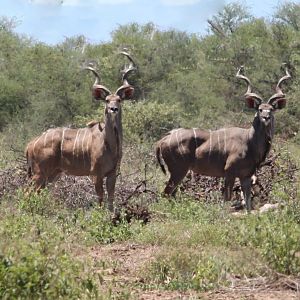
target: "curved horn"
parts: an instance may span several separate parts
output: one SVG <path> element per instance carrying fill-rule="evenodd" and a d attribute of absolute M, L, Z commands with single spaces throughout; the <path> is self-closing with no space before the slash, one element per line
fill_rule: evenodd
<path fill-rule="evenodd" d="M 99 74 L 93 67 L 90 66 L 83 68 L 90 71 L 95 75 L 96 78 L 95 81 L 93 85 L 93 89 L 100 89 L 104 91 L 106 95 L 110 95 L 111 93 L 109 89 L 102 85 L 100 85 L 100 83 L 101 79 Z"/>
<path fill-rule="evenodd" d="M 130 54 L 124 51 L 121 51 L 120 54 L 122 54 L 126 56 L 130 61 L 130 63 L 128 67 L 125 65 L 123 70 L 121 71 L 122 73 L 122 81 L 123 85 L 127 85 L 129 84 L 127 80 L 128 79 L 128 75 L 132 72 L 136 70 L 137 70 L 137 66 L 134 61 Z"/>
<path fill-rule="evenodd" d="M 261 104 L 262 100 L 262 98 L 258 95 L 257 94 L 252 92 L 252 89 L 250 80 L 245 76 L 240 73 L 244 71 L 244 66 L 241 66 L 238 70 L 236 77 L 245 81 L 246 81 L 247 85 L 247 90 L 245 94 L 243 95 L 246 97 L 252 97 L 259 101 L 259 104 Z"/>
<path fill-rule="evenodd" d="M 288 71 L 287 66 L 285 70 L 286 74 L 281 78 L 280 78 L 277 84 L 275 89 L 276 91 L 276 93 L 270 97 L 269 101 L 268 99 L 268 104 L 273 104 L 273 102 L 279 98 L 281 98 L 285 97 L 285 95 L 282 91 L 280 85 L 286 80 L 291 78 L 291 76 L 289 72 Z"/>
<path fill-rule="evenodd" d="M 86 67 L 83 69 L 90 70 L 94 74 L 96 78 L 94 84 L 94 85 L 98 85 L 100 83 L 101 79 L 99 74 L 95 69 L 90 66 Z"/>
<path fill-rule="evenodd" d="M 137 69 L 137 66 L 133 59 L 130 55 L 130 54 L 124 51 L 121 51 L 120 54 L 122 54 L 126 56 L 130 61 L 129 67 L 125 65 L 123 70 L 121 71 L 122 75 L 122 86 L 117 89 L 116 94 L 117 94 L 122 90 L 127 87 L 128 87 L 132 86 L 128 83 L 128 75 L 134 71 L 138 70 Z"/>

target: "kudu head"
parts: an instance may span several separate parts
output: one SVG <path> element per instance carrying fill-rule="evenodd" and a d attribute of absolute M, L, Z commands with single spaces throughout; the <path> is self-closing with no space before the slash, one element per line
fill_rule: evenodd
<path fill-rule="evenodd" d="M 269 99 L 265 104 L 261 97 L 255 93 L 252 92 L 252 88 L 250 80 L 245 76 L 241 74 L 244 69 L 242 65 L 237 72 L 236 77 L 243 80 L 247 82 L 248 88 L 247 86 L 247 91 L 244 96 L 245 96 L 246 103 L 249 108 L 254 108 L 257 112 L 257 116 L 259 119 L 261 124 L 267 126 L 271 124 L 273 120 L 273 113 L 275 110 L 284 108 L 286 104 L 285 94 L 281 90 L 280 86 L 283 82 L 291 77 L 287 69 L 286 68 L 286 73 L 278 82 L 276 86 L 276 93 L 272 96 Z"/>
<path fill-rule="evenodd" d="M 109 89 L 104 86 L 100 84 L 101 79 L 99 73 L 93 68 L 89 66 L 84 69 L 90 70 L 94 74 L 96 78 L 94 83 L 92 87 L 92 94 L 95 100 L 99 101 L 101 100 L 105 101 L 105 113 L 106 117 L 114 119 L 121 113 L 121 102 L 124 100 L 130 99 L 133 97 L 134 89 L 128 82 L 128 75 L 132 72 L 136 70 L 137 68 L 132 58 L 128 53 L 123 51 L 119 53 L 126 56 L 130 61 L 129 66 L 125 66 L 122 71 L 122 85 L 117 89 L 115 93 L 111 93 Z"/>

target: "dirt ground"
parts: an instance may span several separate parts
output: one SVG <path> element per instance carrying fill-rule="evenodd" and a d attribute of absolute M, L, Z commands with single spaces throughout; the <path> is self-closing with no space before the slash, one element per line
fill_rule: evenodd
<path fill-rule="evenodd" d="M 110 283 L 110 288 L 113 286 L 112 290 L 117 293 L 120 287 L 128 287 L 130 295 L 130 299 L 141 299 L 145 300 L 160 299 L 168 300 L 175 299 L 194 299 L 217 300 L 227 300 L 231 299 L 236 300 L 240 299 L 247 300 L 279 300 L 300 299 L 300 290 L 296 291 L 294 285 L 292 289 L 287 282 L 279 280 L 270 284 L 258 284 L 258 281 L 240 282 L 234 286 L 203 293 L 194 291 L 188 291 L 182 292 L 178 291 L 152 290 L 142 290 L 137 283 L 143 283 L 142 270 L 150 261 L 155 259 L 155 253 L 159 250 L 159 246 L 149 246 L 134 244 L 125 243 L 103 246 L 95 246 L 90 249 L 90 253 L 84 253 L 91 256 L 95 262 L 99 261 L 107 263 L 102 265 L 100 272 L 103 279 L 103 287 Z"/>

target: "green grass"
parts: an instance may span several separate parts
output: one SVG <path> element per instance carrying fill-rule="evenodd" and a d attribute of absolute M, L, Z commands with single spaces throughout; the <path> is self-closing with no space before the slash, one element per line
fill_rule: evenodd
<path fill-rule="evenodd" d="M 145 225 L 134 219 L 130 224 L 123 218 L 115 225 L 108 211 L 98 208 L 70 210 L 55 201 L 47 189 L 38 194 L 28 195 L 21 190 L 17 191 L 16 195 L 2 198 L 0 204 L 0 299 L 48 299 L 52 298 L 71 299 L 130 299 L 136 297 L 131 290 L 155 289 L 183 291 L 192 290 L 198 293 L 230 285 L 236 280 L 250 278 L 266 277 L 271 279 L 278 273 L 294 276 L 300 276 L 300 204 L 299 193 L 294 199 L 288 188 L 294 188 L 294 184 L 285 182 L 283 178 L 279 185 L 275 185 L 272 194 L 272 199 L 285 204 L 279 211 L 271 211 L 260 215 L 246 214 L 236 217 L 230 214 L 227 206 L 197 202 L 180 192 L 176 201 L 162 198 L 150 205 L 151 221 Z M 145 249 L 156 248 L 151 257 L 129 271 L 140 279 L 136 281 L 123 281 L 112 271 L 122 267 L 116 253 L 111 256 L 106 254 L 94 260 L 91 255 L 94 248 L 104 249 L 109 245 L 129 244 L 139 244 Z M 138 252 L 132 261 L 138 260 Z"/>
<path fill-rule="evenodd" d="M 300 276 L 300 225 L 295 215 L 298 209 L 289 206 L 277 212 L 269 212 L 260 216 L 254 215 L 245 215 L 239 218 L 230 216 L 226 210 L 213 205 L 203 205 L 188 199 L 184 199 L 180 202 L 161 202 L 154 208 L 161 213 L 159 222 L 154 222 L 148 225 L 137 238 L 140 242 L 158 245 L 161 250 L 156 259 L 145 272 L 147 279 L 154 285 L 170 289 L 188 289 L 205 290 L 229 284 L 228 278 L 234 276 L 240 278 L 263 276 L 277 272 Z"/>
<path fill-rule="evenodd" d="M 94 273 L 92 263 L 88 256 L 83 259 L 76 258 L 76 254 L 88 248 L 88 246 L 99 242 L 106 243 L 123 239 L 128 235 L 126 228 L 130 225 L 115 227 L 119 230 L 110 230 L 113 226 L 108 213 L 99 209 L 95 209 L 91 212 L 77 211 L 68 211 L 54 202 L 47 190 L 28 196 L 21 191 L 18 192 L 15 199 L 3 200 L 1 204 L 0 227 L 0 299 L 7 299 L 21 298 L 26 299 L 52 299 L 57 297 L 65 299 L 91 299 L 99 297 L 99 277 Z"/>

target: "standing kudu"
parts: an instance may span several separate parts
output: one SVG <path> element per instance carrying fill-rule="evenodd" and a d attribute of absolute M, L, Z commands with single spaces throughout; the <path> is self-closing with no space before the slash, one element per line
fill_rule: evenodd
<path fill-rule="evenodd" d="M 103 201 L 103 179 L 106 178 L 106 186 L 108 198 L 108 208 L 113 212 L 113 202 L 117 172 L 119 167 L 122 155 L 122 117 L 121 104 L 123 100 L 132 98 L 134 89 L 127 81 L 129 74 L 136 69 L 134 62 L 128 53 L 122 52 L 130 61 L 130 65 L 122 70 L 122 86 L 118 88 L 116 92 L 112 93 L 104 86 L 100 84 L 100 77 L 96 70 L 91 67 L 85 69 L 92 71 L 96 78 L 92 88 L 93 97 L 97 100 L 105 100 L 105 106 L 104 112 L 105 118 L 104 125 L 97 122 L 92 122 L 85 128 L 76 129 L 66 128 L 56 128 L 48 130 L 38 137 L 34 139 L 27 145 L 26 152 L 28 167 L 28 176 L 32 178 L 36 190 L 43 188 L 48 182 L 52 182 L 62 173 L 79 176 L 85 176 L 90 175 L 94 177 L 95 181 L 95 188 L 99 198 L 100 206 Z"/>
<path fill-rule="evenodd" d="M 187 129 L 181 128 L 170 131 L 167 135 L 157 142 L 156 151 L 156 157 L 164 173 L 166 173 L 163 160 L 167 166 L 170 173 L 170 178 L 164 190 L 164 195 L 173 195 L 176 191 L 177 186 L 185 176 L 189 170 L 202 175 L 218 177 L 225 177 L 225 184 L 224 197 L 225 201 L 231 200 L 232 190 L 236 176 L 240 179 L 242 190 L 245 197 L 247 210 L 251 211 L 251 177 L 259 166 L 265 159 L 270 149 L 274 131 L 274 118 L 273 113 L 275 110 L 284 108 L 286 103 L 285 96 L 280 87 L 283 81 L 291 77 L 286 69 L 286 75 L 280 79 L 276 87 L 276 92 L 266 103 L 256 94 L 251 92 L 251 84 L 248 78 L 241 74 L 243 67 L 238 70 L 236 77 L 245 81 L 248 86 L 245 98 L 247 106 L 256 110 L 256 114 L 251 127 L 246 129 L 236 127 L 228 128 L 223 128 L 213 131 L 206 131 L 199 129 Z"/>

